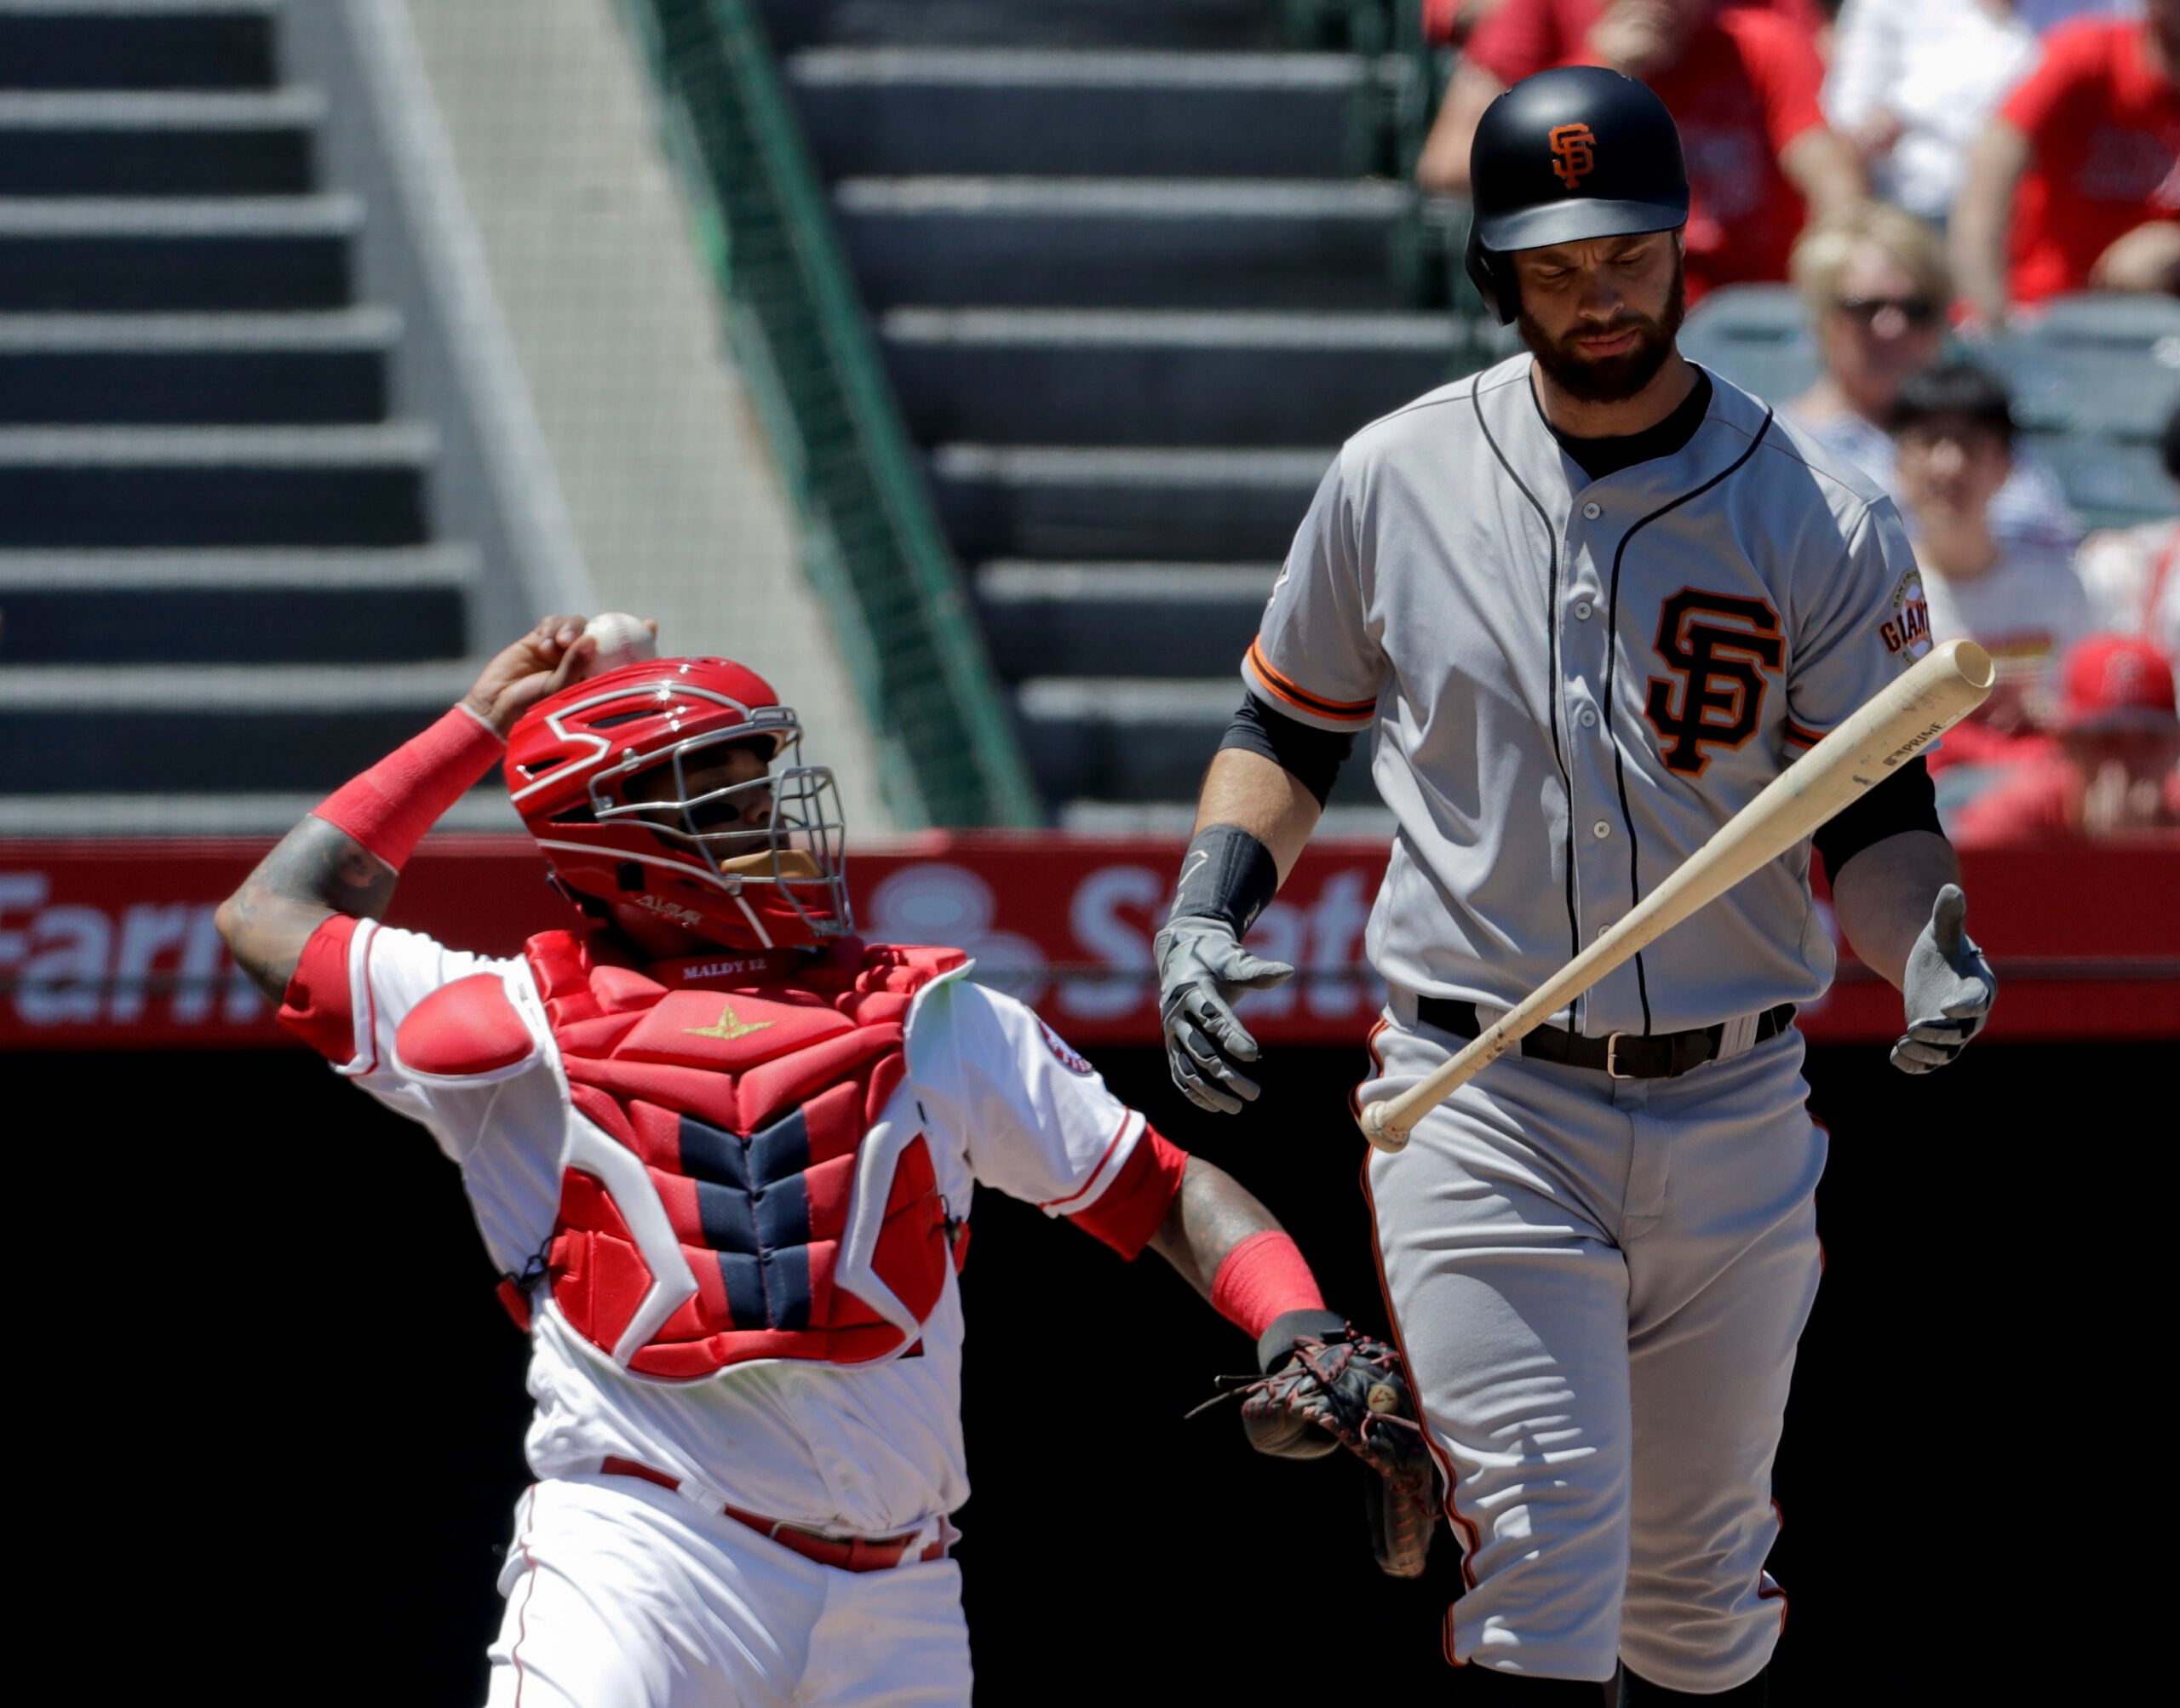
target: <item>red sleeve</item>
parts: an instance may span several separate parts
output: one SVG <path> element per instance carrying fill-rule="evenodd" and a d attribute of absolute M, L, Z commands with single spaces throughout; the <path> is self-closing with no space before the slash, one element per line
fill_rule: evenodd
<path fill-rule="evenodd" d="M 1774 14 L 1787 24 L 1803 38 L 1813 45 L 1829 21 L 1813 0 L 1749 0 L 1749 3 Z"/>
<path fill-rule="evenodd" d="M 1806 132 L 1825 123 L 1820 100 L 1825 69 L 1810 38 L 1776 13 L 1744 10 L 1724 14 L 1719 21 L 1733 39 L 1764 108 L 1765 127 L 1775 156 Z"/>
<path fill-rule="evenodd" d="M 1067 1218 L 1131 1261 L 1139 1255 L 1164 1220 L 1179 1191 L 1189 1155 L 1146 1124 L 1143 1134 L 1112 1184 L 1086 1209 Z"/>
<path fill-rule="evenodd" d="M 349 966 L 351 944 L 359 920 L 338 914 L 323 922 L 307 942 L 277 1016 L 278 1023 L 336 1066 L 347 1067 L 359 1054 Z"/>
<path fill-rule="evenodd" d="M 2131 22 L 2084 19 L 2058 27 L 2043 38 L 2039 62 L 1999 105 L 1999 114 L 2034 140 L 2051 133 L 2055 123 L 2062 123 L 2081 91 L 2094 85 L 2097 69 L 2105 56 L 2108 37 L 2114 31 L 2137 28 Z"/>
<path fill-rule="evenodd" d="M 1477 26 L 1463 51 L 1466 59 L 1506 85 L 1563 62 L 1576 54 L 1602 8 L 1592 0 L 1504 0 L 1498 9 Z"/>

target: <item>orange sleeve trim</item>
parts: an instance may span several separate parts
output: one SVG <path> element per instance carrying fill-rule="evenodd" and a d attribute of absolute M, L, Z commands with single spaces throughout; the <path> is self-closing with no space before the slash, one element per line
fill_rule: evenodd
<path fill-rule="evenodd" d="M 1812 747 L 1823 739 L 1822 733 L 1810 730 L 1790 719 L 1785 724 L 1785 736 L 1788 742 L 1803 747 Z"/>
<path fill-rule="evenodd" d="M 1264 655 L 1259 641 L 1253 639 L 1246 657 L 1251 671 L 1275 696 L 1314 715 L 1346 721 L 1365 722 L 1374 714 L 1377 703 L 1375 696 L 1363 701 L 1341 702 L 1310 694 L 1269 664 Z"/>

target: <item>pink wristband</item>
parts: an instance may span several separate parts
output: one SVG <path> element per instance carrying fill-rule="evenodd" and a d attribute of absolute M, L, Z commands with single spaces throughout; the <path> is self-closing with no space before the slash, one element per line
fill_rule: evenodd
<path fill-rule="evenodd" d="M 1310 1268 L 1291 1237 L 1282 1230 L 1267 1229 L 1245 1238 L 1231 1249 L 1221 1262 L 1213 1283 L 1211 1302 L 1214 1309 L 1254 1338 L 1259 1338 L 1276 1318 L 1291 1310 L 1326 1309 Z"/>
<path fill-rule="evenodd" d="M 314 810 L 314 816 L 340 829 L 398 872 L 427 831 L 502 758 L 505 740 L 464 707 L 458 705 L 419 735 L 329 797 Z"/>

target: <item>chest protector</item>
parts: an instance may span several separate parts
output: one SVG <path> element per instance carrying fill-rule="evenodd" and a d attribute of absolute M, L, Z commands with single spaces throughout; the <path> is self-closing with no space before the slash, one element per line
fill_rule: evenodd
<path fill-rule="evenodd" d="M 958 949 L 844 944 L 828 960 L 797 959 L 787 982 L 766 982 L 760 960 L 703 988 L 674 988 L 644 972 L 594 961 L 581 937 L 559 931 L 532 938 L 526 952 L 562 1061 L 571 1101 L 560 1201 L 547 1261 L 552 1304 L 582 1338 L 633 1373 L 668 1381 L 695 1381 L 748 1360 L 789 1358 L 853 1366 L 886 1357 L 915 1341 L 941 1293 L 955 1236 L 911 1098 L 888 1109 L 905 1075 L 904 1027 L 916 991 L 967 962 Z"/>

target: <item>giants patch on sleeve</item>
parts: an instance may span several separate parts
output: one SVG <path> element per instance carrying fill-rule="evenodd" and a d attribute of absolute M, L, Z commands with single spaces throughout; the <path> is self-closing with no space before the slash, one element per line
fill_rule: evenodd
<path fill-rule="evenodd" d="M 1889 601 L 1889 608 L 1880 625 L 1880 635 L 1889 653 L 1905 656 L 1910 661 L 1919 660 L 1930 651 L 1932 641 L 1929 609 L 1919 570 L 1911 568 L 1897 582 Z"/>

